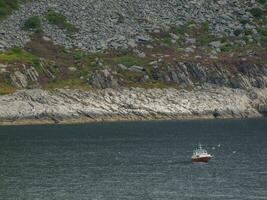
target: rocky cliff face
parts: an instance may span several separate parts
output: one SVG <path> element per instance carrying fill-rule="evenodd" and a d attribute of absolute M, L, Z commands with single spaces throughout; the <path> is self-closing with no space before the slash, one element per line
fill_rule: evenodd
<path fill-rule="evenodd" d="M 167 85 L 178 86 L 185 88 L 192 88 L 209 84 L 224 87 L 245 89 L 248 90 L 255 88 L 267 88 L 267 64 L 257 65 L 246 63 L 239 63 L 235 66 L 227 66 L 227 64 L 202 65 L 198 63 L 190 62 L 175 62 L 171 64 L 153 63 L 150 69 L 146 69 L 141 67 L 136 66 L 129 68 L 121 68 L 121 66 L 111 71 L 105 70 L 96 70 L 93 74 L 89 76 L 89 80 L 92 86 L 96 88 L 115 88 L 123 84 L 124 80 L 119 75 L 121 71 L 132 72 L 133 70 L 136 75 L 136 82 L 145 84 L 150 82 L 151 80 L 158 81 Z"/>

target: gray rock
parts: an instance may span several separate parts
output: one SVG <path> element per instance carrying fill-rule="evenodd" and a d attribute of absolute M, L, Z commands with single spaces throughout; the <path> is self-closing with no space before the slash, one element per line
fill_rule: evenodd
<path fill-rule="evenodd" d="M 185 50 L 186 53 L 193 53 L 195 50 L 191 47 L 186 47 Z"/>
<path fill-rule="evenodd" d="M 121 64 L 118 64 L 118 67 L 123 70 L 127 70 L 128 69 L 125 65 Z"/>
<path fill-rule="evenodd" d="M 133 67 L 132 65 L 129 69 L 128 67 L 128 70 L 138 72 L 143 72 L 144 70 L 144 68 L 140 66 L 133 65 Z"/>
<path fill-rule="evenodd" d="M 217 49 L 218 48 L 220 48 L 223 44 L 219 41 L 216 41 L 209 43 L 210 46 Z"/>
<path fill-rule="evenodd" d="M 68 69 L 72 72 L 78 71 L 77 70 L 77 68 L 75 67 L 69 67 Z"/>
<path fill-rule="evenodd" d="M 89 81 L 88 79 L 89 84 L 90 84 L 95 88 L 101 89 L 108 88 L 117 88 L 119 86 L 117 77 L 110 71 L 107 69 L 103 69 L 105 70 L 97 70 L 93 72 L 90 76 Z"/>
<path fill-rule="evenodd" d="M 22 73 L 19 71 L 15 71 L 14 74 L 11 75 L 11 79 L 13 84 L 14 85 L 19 88 L 26 88 L 28 85 L 27 77 Z"/>

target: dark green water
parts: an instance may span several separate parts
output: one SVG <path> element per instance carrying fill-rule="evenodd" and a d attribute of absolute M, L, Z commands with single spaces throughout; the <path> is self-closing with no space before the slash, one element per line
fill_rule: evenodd
<path fill-rule="evenodd" d="M 138 122 L 77 125 L 0 127 L 0 200 L 49 200 L 53 199 L 62 200 L 126 200 L 130 199 L 143 200 L 158 199 L 156 200 L 183 199 L 267 199 L 267 119 L 251 119 L 247 120 L 239 120 L 168 122 Z M 198 142 L 202 143 L 210 153 L 214 154 L 216 158 L 207 164 L 192 164 L 190 160 L 192 152 Z"/>

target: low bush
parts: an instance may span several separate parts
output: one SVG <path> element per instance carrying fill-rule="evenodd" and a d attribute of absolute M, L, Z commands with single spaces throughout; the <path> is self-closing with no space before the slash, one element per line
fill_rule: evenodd
<path fill-rule="evenodd" d="M 252 8 L 250 11 L 251 14 L 256 18 L 261 18 L 264 14 L 264 10 L 263 10 L 260 8 Z"/>
<path fill-rule="evenodd" d="M 267 1 L 267 0 L 257 0 L 257 2 L 261 4 L 265 4 Z"/>
<path fill-rule="evenodd" d="M 49 23 L 57 26 L 62 29 L 66 29 L 68 32 L 72 34 L 73 33 L 77 32 L 77 28 L 69 22 L 68 21 L 66 17 L 65 15 L 64 17 L 64 15 L 53 10 L 49 10 L 46 15 L 46 19 L 47 19 Z"/>
<path fill-rule="evenodd" d="M 37 16 L 33 16 L 29 18 L 24 22 L 23 29 L 25 30 L 32 31 L 37 33 L 38 31 L 38 33 L 42 32 L 42 26 L 40 18 Z"/>
<path fill-rule="evenodd" d="M 0 0 L 0 20 L 5 18 L 7 15 L 11 14 L 13 10 L 17 9 L 19 6 L 19 0 Z"/>

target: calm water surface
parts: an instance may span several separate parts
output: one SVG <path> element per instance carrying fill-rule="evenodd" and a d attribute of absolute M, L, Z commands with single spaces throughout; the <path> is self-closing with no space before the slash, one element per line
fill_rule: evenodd
<path fill-rule="evenodd" d="M 94 200 L 133 200 L 212 199 L 267 199 L 267 119 L 251 119 L 249 120 L 239 120 L 167 122 L 138 122 L 77 125 L 0 127 L 0 199 L 7 200 Z M 191 164 L 190 159 L 193 150 L 198 142 L 202 143 L 210 153 L 214 154 L 216 158 L 207 164 Z"/>

